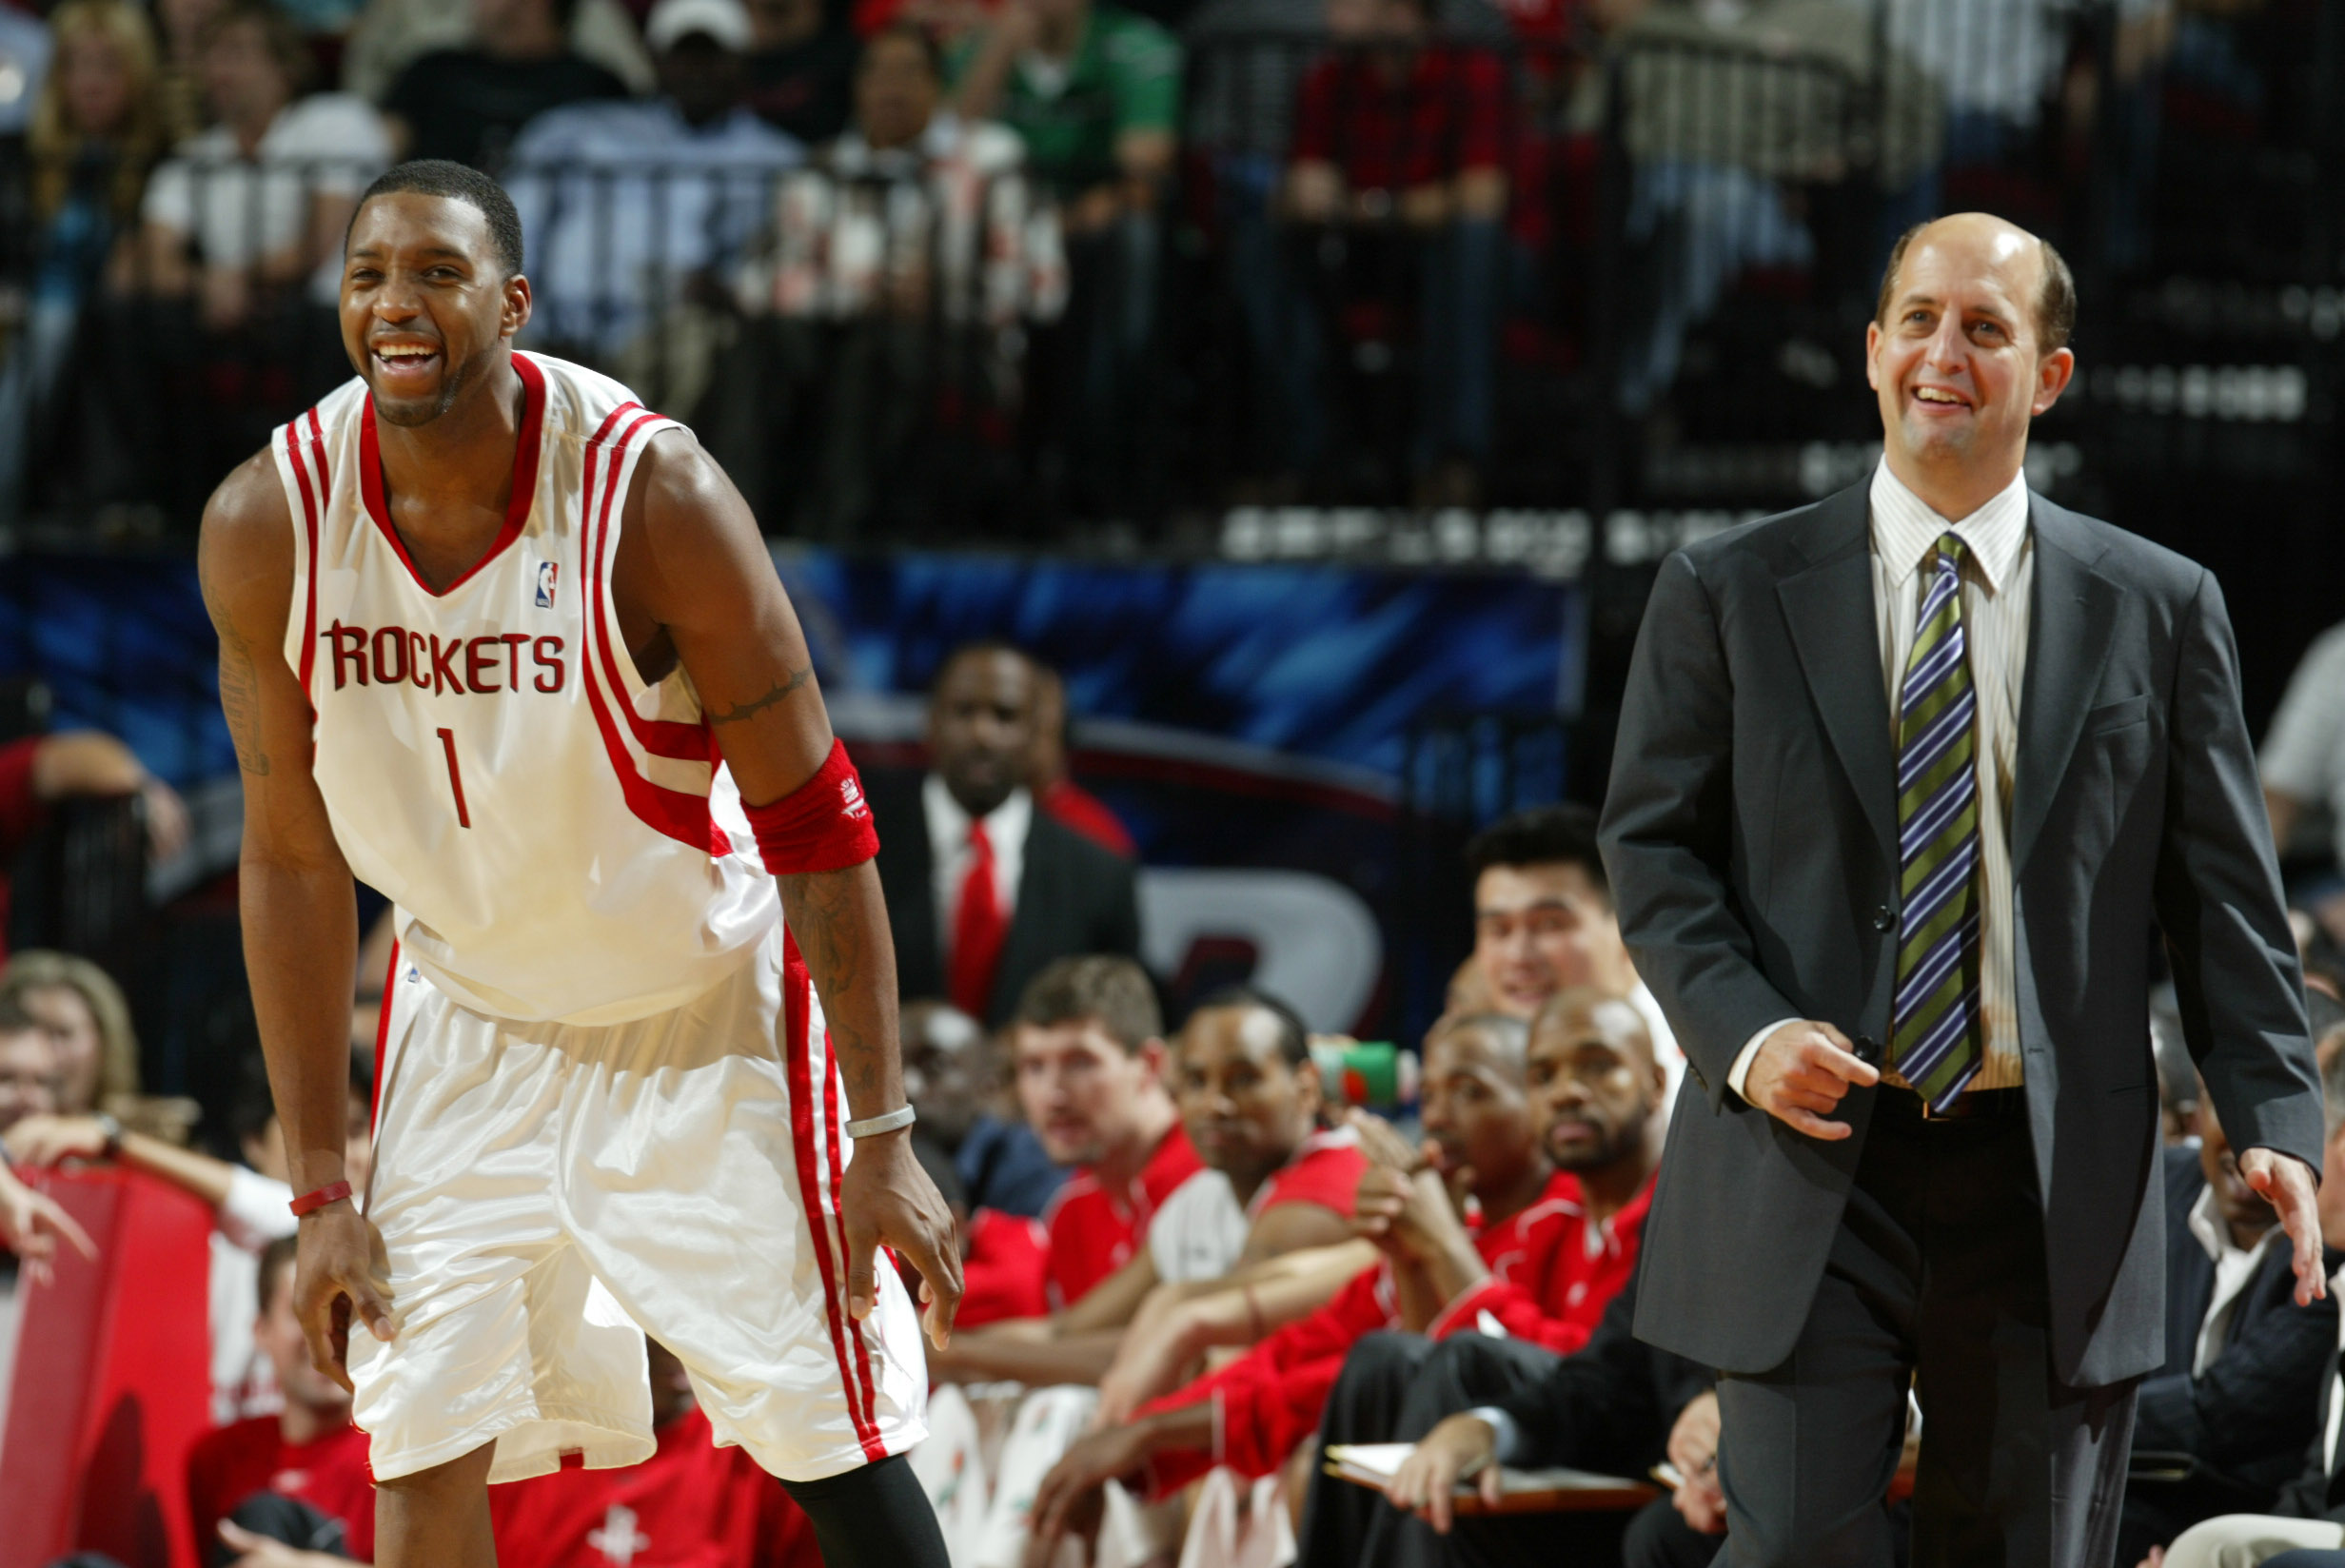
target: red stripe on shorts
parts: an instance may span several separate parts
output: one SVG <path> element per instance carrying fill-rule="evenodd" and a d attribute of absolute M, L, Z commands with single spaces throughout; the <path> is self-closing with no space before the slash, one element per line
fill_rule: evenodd
<path fill-rule="evenodd" d="M 836 1222 L 835 1204 L 824 1202 L 821 1180 L 824 1171 L 816 1147 L 815 1092 L 811 1077 L 810 981 L 794 940 L 785 936 L 785 966 L 783 983 L 786 1068 L 790 1095 L 794 1152 L 800 1193 L 824 1287 L 826 1320 L 851 1422 L 867 1459 L 875 1460 L 888 1456 L 876 1428 L 860 1403 L 857 1380 L 850 1373 L 845 1324 L 852 1321 L 844 1309 L 838 1269 L 832 1254 L 831 1225 Z"/>
<path fill-rule="evenodd" d="M 379 1135 L 383 1086 L 384 1082 L 386 1046 L 396 981 L 400 966 L 400 948 L 398 940 L 393 938 L 380 1007 L 376 1032 L 370 1115 L 370 1141 Z"/>
<path fill-rule="evenodd" d="M 824 1031 L 826 1145 L 830 1168 L 831 1189 L 836 1195 L 843 1176 L 839 1137 L 839 1075 L 829 1050 L 829 1036 Z M 865 1412 L 876 1410 L 877 1401 L 863 1322 L 850 1319 L 849 1325 Z M 892 1256 L 883 1250 L 877 1267 L 894 1267 Z M 876 1459 L 887 1457 L 883 1444 L 870 1457 Z M 867 1454 L 877 1440 L 877 1429 L 866 1442 Z M 877 1288 L 875 1275 L 875 1312 L 877 1308 Z M 842 1254 L 845 1243 L 842 1221 L 841 1239 Z"/>

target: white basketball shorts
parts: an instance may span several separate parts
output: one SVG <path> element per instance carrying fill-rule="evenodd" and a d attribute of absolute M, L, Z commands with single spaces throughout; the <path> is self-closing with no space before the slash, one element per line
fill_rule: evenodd
<path fill-rule="evenodd" d="M 633 1464 L 652 1456 L 644 1332 L 680 1356 L 720 1443 L 742 1445 L 765 1470 L 789 1480 L 816 1480 L 907 1449 L 924 1437 L 925 1369 L 916 1308 L 883 1253 L 875 1312 L 859 1324 L 848 1315 L 843 1236 L 835 1195 L 852 1146 L 839 1130 L 846 1113 L 818 1000 L 788 936 L 779 927 L 735 974 L 680 1009 L 631 1022 L 596 1028 L 502 1021 L 461 1007 L 402 960 L 385 997 L 375 1166 L 365 1208 L 386 1245 L 397 1334 L 387 1344 L 357 1330 L 348 1343 L 356 1423 L 369 1434 L 375 1478 L 396 1480 L 497 1442 L 490 1480 L 511 1481 L 554 1470 L 569 1451 L 592 1468 Z"/>

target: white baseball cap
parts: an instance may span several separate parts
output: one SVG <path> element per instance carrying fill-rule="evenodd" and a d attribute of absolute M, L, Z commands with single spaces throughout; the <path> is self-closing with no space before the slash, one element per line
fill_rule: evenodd
<path fill-rule="evenodd" d="M 684 37 L 696 32 L 705 34 L 726 49 L 739 53 L 749 49 L 754 31 L 749 14 L 741 0 L 660 0 L 650 14 L 643 32 L 647 43 L 654 50 L 666 51 Z"/>

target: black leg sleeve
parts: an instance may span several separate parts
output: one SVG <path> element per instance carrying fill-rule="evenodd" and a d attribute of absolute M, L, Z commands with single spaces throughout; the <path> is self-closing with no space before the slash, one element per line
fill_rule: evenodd
<path fill-rule="evenodd" d="M 945 1543 L 932 1507 L 905 1456 L 896 1455 L 818 1481 L 781 1483 L 813 1523 L 826 1568 L 950 1568 Z"/>

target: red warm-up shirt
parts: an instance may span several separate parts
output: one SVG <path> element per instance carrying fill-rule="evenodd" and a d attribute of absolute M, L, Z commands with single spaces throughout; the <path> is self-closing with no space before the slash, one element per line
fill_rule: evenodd
<path fill-rule="evenodd" d="M 965 1288 L 955 1322 L 956 1326 L 974 1328 L 995 1321 L 1044 1316 L 1049 1312 L 1048 1290 L 1049 1235 L 1037 1220 L 982 1207 L 970 1216 L 969 1251 L 963 1261 Z"/>
<path fill-rule="evenodd" d="M 1108 1191 L 1091 1167 L 1078 1167 L 1054 1196 L 1042 1220 L 1050 1242 L 1047 1280 L 1051 1306 L 1062 1309 L 1079 1300 L 1129 1260 L 1159 1205 L 1203 1165 L 1177 1121 L 1160 1141 L 1137 1177 L 1122 1192 Z"/>
<path fill-rule="evenodd" d="M 656 1429 L 656 1453 L 641 1464 L 615 1469 L 570 1468 L 489 1490 L 499 1568 L 822 1568 L 811 1524 L 780 1486 L 739 1447 L 717 1448 L 707 1418 L 698 1408 Z"/>
<path fill-rule="evenodd" d="M 1508 108 L 1509 91 L 1503 63 L 1489 50 L 1429 44 L 1414 50 L 1397 76 L 1388 76 L 1370 53 L 1345 54 L 1323 61 L 1303 80 L 1291 156 L 1298 162 L 1333 163 L 1352 189 L 1400 191 L 1448 179 L 1467 169 L 1506 167 L 1510 138 Z"/>
<path fill-rule="evenodd" d="M 1399 1326 L 1398 1300 L 1388 1264 L 1356 1275 L 1321 1309 L 1276 1331 L 1236 1362 L 1143 1407 L 1142 1415 L 1212 1401 L 1215 1409 L 1213 1448 L 1160 1451 L 1150 1461 L 1150 1492 L 1160 1497 L 1221 1463 L 1251 1477 L 1271 1474 L 1318 1425 L 1326 1401 L 1350 1348 L 1370 1333 Z M 1475 1236 L 1475 1246 L 1491 1277 L 1449 1303 L 1427 1328 L 1433 1340 L 1478 1329 L 1485 1311 L 1509 1336 L 1567 1355 L 1585 1345 L 1607 1303 L 1633 1273 L 1652 1181 L 1607 1222 L 1589 1225 L 1578 1178 L 1559 1171 L 1535 1204 Z"/>
<path fill-rule="evenodd" d="M 286 1442 L 278 1415 L 271 1415 L 242 1421 L 207 1433 L 197 1440 L 187 1458 L 187 1495 L 198 1562 L 208 1561 L 218 1541 L 218 1524 L 249 1497 L 268 1491 L 303 1501 L 344 1522 L 349 1550 L 361 1561 L 372 1561 L 374 1539 L 374 1495 L 367 1465 L 368 1441 L 365 1433 L 346 1423 L 305 1444 Z"/>

